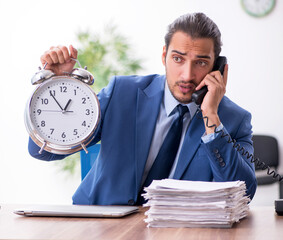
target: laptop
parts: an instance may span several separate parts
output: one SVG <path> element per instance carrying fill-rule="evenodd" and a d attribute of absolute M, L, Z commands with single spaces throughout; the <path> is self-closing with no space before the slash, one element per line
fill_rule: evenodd
<path fill-rule="evenodd" d="M 26 216 L 57 217 L 93 217 L 104 218 L 106 217 L 111 218 L 122 217 L 138 211 L 140 209 L 136 206 L 119 206 L 109 205 L 105 206 L 99 205 L 36 205 L 17 209 L 13 210 L 15 214 Z"/>

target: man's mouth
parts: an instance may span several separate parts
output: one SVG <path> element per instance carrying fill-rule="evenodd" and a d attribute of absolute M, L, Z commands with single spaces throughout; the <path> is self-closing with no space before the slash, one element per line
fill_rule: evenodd
<path fill-rule="evenodd" d="M 194 91 L 195 87 L 196 86 L 192 83 L 178 83 L 177 85 L 181 93 L 182 92 L 184 94 L 190 93 L 190 92 L 192 93 Z"/>

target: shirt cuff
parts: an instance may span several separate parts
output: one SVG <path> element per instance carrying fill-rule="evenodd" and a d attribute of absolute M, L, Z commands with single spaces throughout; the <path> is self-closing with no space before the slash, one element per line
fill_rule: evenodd
<path fill-rule="evenodd" d="M 206 135 L 206 133 L 203 135 L 201 139 L 202 139 L 203 143 L 207 143 L 215 139 L 220 133 L 215 133 L 216 132 Z M 216 131 L 221 131 L 223 129 L 223 125 L 221 122 L 220 124 L 216 129 Z"/>

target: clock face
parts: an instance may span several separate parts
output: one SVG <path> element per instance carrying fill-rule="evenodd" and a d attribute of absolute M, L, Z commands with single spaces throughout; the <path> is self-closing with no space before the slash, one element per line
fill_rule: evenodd
<path fill-rule="evenodd" d="M 242 6 L 247 13 L 252 16 L 257 17 L 262 17 L 266 15 L 272 11 L 275 5 L 275 0 L 241 0 Z"/>
<path fill-rule="evenodd" d="M 100 117 L 99 104 L 96 96 L 90 87 L 78 80 L 72 79 L 68 77 L 56 77 L 46 81 L 37 88 L 33 95 L 29 104 L 29 117 L 33 131 L 36 131 L 38 136 L 52 145 L 59 146 L 73 146 L 83 141 L 91 135 L 97 126 Z"/>

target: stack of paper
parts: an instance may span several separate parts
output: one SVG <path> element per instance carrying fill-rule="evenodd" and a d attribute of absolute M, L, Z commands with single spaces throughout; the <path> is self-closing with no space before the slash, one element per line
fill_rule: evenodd
<path fill-rule="evenodd" d="M 227 228 L 232 227 L 233 223 L 238 221 L 247 215 L 249 210 L 248 203 L 250 200 L 245 194 L 246 190 L 246 186 L 243 181 L 225 182 L 205 182 L 166 179 L 162 180 L 154 180 L 150 186 L 144 189 L 146 193 L 142 195 L 149 201 L 143 205 L 150 208 L 146 213 L 147 217 L 144 221 L 148 223 L 148 227 L 208 227 Z"/>

